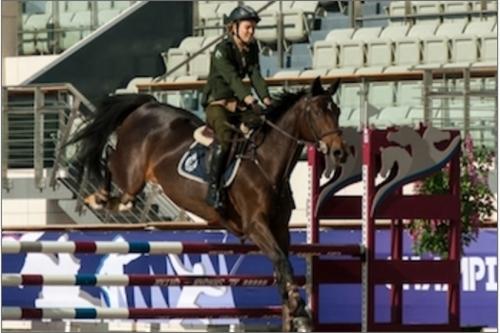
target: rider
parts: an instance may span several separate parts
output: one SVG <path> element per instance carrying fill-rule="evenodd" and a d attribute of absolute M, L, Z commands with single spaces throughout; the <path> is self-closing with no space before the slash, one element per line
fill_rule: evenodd
<path fill-rule="evenodd" d="M 271 105 L 272 101 L 266 84 L 260 72 L 259 57 L 259 49 L 254 37 L 256 25 L 260 20 L 258 13 L 249 6 L 243 5 L 235 8 L 228 17 L 224 17 L 227 30 L 227 35 L 215 48 L 211 58 L 209 77 L 203 92 L 203 99 L 202 104 L 205 108 L 207 124 L 215 131 L 215 139 L 210 153 L 209 186 L 206 202 L 218 210 L 224 210 L 224 202 L 222 190 L 221 178 L 230 144 L 232 132 L 225 122 L 235 124 L 242 122 L 253 128 L 260 119 L 257 114 L 258 108 L 257 100 L 252 95 L 251 87 L 243 82 L 244 77 L 248 75 L 252 85 L 258 96 L 266 106 Z"/>

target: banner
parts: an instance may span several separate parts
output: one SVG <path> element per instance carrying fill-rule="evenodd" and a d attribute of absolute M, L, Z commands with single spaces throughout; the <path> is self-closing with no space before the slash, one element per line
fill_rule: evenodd
<path fill-rule="evenodd" d="M 126 307 L 151 308 L 258 307 L 282 304 L 276 287 L 178 286 L 21 286 L 17 287 L 3 287 L 3 306 L 38 307 Z M 273 275 L 272 263 L 266 258 L 258 255 L 172 255 L 112 254 L 106 255 L 84 254 L 52 254 L 31 253 L 15 255 L 2 255 L 2 273 L 33 274 L 100 274 L 119 275 L 123 274 L 222 275 L 238 274 Z M 497 327 L 497 229 L 481 230 L 477 241 L 467 247 L 461 261 L 462 284 L 461 299 L 461 326 L 476 326 Z M 218 243 L 239 243 L 238 238 L 221 231 L 189 231 L 177 232 L 155 231 L 132 231 L 128 232 L 74 232 L 70 233 L 54 232 L 3 233 L 2 238 L 29 241 L 176 241 Z M 415 284 L 403 286 L 403 322 L 408 323 L 441 323 L 447 321 L 447 286 L 439 284 Z M 358 284 L 320 285 L 320 323 L 361 322 L 361 289 Z M 361 234 L 360 230 L 325 230 L 321 232 L 322 244 L 338 244 L 361 243 Z M 390 285 L 379 285 L 376 290 L 376 321 L 388 321 L 390 314 Z M 376 233 L 377 258 L 390 258 L 390 230 L 381 230 Z M 187 324 L 221 324 L 236 323 L 240 320 L 216 319 L 178 319 L 169 322 Z M 305 275 L 306 264 L 303 258 L 292 257 L 291 261 L 296 275 Z M 404 252 L 406 260 L 421 260 L 411 252 L 411 238 L 405 233 Z M 301 231 L 291 231 L 292 243 L 305 243 L 306 235 Z"/>

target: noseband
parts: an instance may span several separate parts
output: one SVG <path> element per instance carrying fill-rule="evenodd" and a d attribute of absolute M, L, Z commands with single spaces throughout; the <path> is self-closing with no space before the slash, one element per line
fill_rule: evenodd
<path fill-rule="evenodd" d="M 322 139 L 329 135 L 336 134 L 341 135 L 343 130 L 337 129 L 330 130 L 323 133 L 318 134 L 319 131 L 316 128 L 312 119 L 312 110 L 309 101 L 310 97 L 306 95 L 304 103 L 306 104 L 305 111 L 306 115 L 307 123 L 312 134 L 314 138 L 314 141 L 303 140 L 295 137 L 279 127 L 270 121 L 266 119 L 265 123 L 282 134 L 286 137 L 294 141 L 299 145 L 310 144 L 314 146 L 318 151 L 322 151 L 324 144 L 322 146 Z"/>

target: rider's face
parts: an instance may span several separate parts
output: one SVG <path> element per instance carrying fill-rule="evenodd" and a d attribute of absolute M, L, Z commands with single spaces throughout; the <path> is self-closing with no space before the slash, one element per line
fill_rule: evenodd
<path fill-rule="evenodd" d="M 253 39 L 255 34 L 256 22 L 254 21 L 249 20 L 245 20 L 240 22 L 238 29 L 238 33 L 239 37 L 242 41 L 246 43 L 250 43 Z"/>

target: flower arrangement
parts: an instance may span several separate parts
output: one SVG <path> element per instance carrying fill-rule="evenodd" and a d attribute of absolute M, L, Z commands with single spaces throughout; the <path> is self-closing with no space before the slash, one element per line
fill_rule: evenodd
<path fill-rule="evenodd" d="M 473 241 L 477 239 L 479 229 L 483 222 L 489 218 L 495 210 L 495 198 L 488 186 L 487 180 L 488 174 L 494 163 L 494 152 L 483 146 L 475 148 L 471 136 L 467 135 L 464 140 L 464 147 L 460 162 L 461 223 L 461 241 L 462 249 Z M 421 254 L 429 252 L 445 258 L 448 254 L 448 221 L 438 220 L 414 220 L 409 226 L 409 230 L 414 242 L 413 246 L 416 253 Z M 448 181 L 450 172 L 446 168 L 416 184 L 416 192 L 422 194 L 443 194 L 449 191 Z"/>

